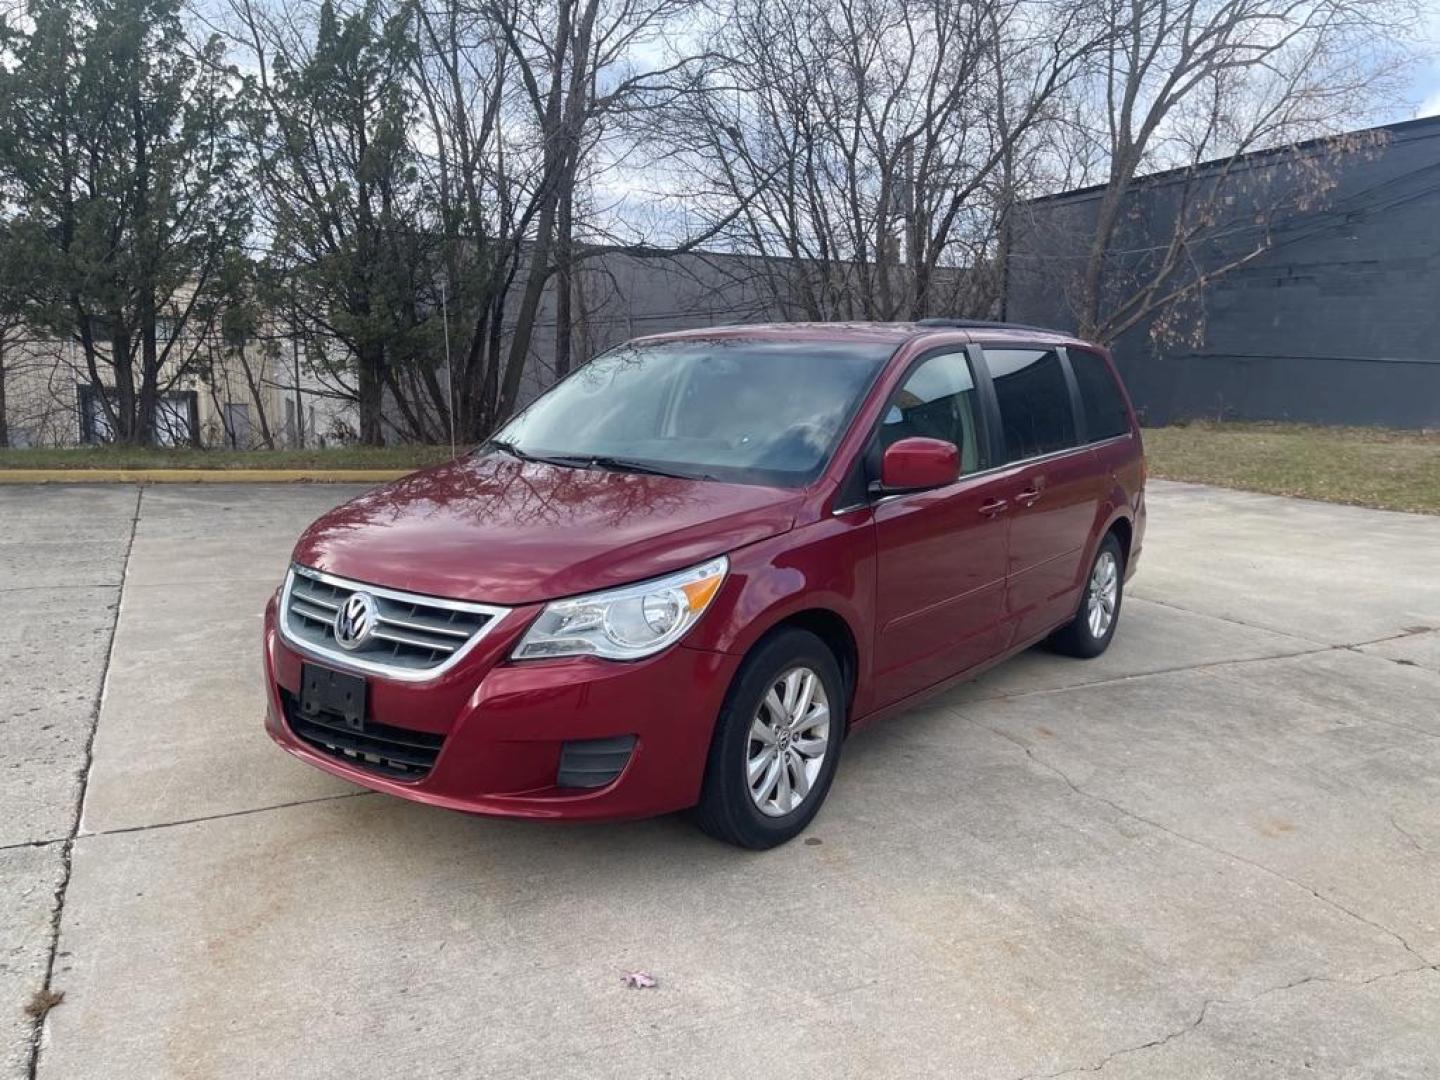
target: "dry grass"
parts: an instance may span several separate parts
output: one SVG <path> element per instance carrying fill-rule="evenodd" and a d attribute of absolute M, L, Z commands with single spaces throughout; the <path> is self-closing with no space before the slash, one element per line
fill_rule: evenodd
<path fill-rule="evenodd" d="M 1198 422 L 1145 430 L 1144 438 L 1151 474 L 1157 477 L 1386 509 L 1440 514 L 1440 433 L 1270 423 Z M 306 469 L 414 469 L 448 459 L 449 447 L 401 446 L 321 450 L 237 452 L 220 450 L 103 448 L 0 450 L 0 468 L 83 469 L 87 468 Z"/>
<path fill-rule="evenodd" d="M 37 1021 L 43 1019 L 49 1011 L 63 1002 L 65 995 L 63 991 L 59 992 L 45 989 L 36 991 L 26 1005 L 25 1010 L 28 1016 Z"/>
<path fill-rule="evenodd" d="M 1440 433 L 1271 423 L 1197 422 L 1190 424 L 1145 430 L 1144 439 L 1151 476 L 1384 509 L 1440 514 Z"/>

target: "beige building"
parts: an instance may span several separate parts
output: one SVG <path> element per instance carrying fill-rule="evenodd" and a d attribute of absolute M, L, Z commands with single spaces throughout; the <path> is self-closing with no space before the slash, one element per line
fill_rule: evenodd
<path fill-rule="evenodd" d="M 185 373 L 177 373 L 178 360 L 162 371 L 156 438 L 160 445 L 247 449 L 336 445 L 354 437 L 353 408 L 342 396 L 311 374 L 285 335 L 273 334 L 236 349 L 219 342 L 179 343 L 175 353 L 190 360 Z M 20 333 L 7 342 L 4 356 L 6 416 L 10 445 L 57 447 L 110 442 L 110 423 L 100 394 L 91 380 L 83 349 L 77 341 Z M 105 364 L 100 365 L 101 380 L 107 387 L 114 384 Z"/>

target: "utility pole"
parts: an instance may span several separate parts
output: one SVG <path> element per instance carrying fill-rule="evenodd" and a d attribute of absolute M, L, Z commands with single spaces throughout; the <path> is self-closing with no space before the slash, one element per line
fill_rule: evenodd
<path fill-rule="evenodd" d="M 914 141 L 906 143 L 903 153 L 904 179 L 902 193 L 902 211 L 904 219 L 905 262 L 909 265 L 906 277 L 906 316 L 913 319 L 924 313 L 919 308 L 921 286 L 920 279 L 919 225 L 917 217 L 917 203 Z"/>
<path fill-rule="evenodd" d="M 300 385 L 300 368 L 298 318 L 298 311 L 294 296 L 294 287 L 292 281 L 291 290 L 292 309 L 291 326 L 293 377 L 293 391 L 295 404 L 297 448 L 305 449 L 305 424 L 302 395 Z"/>

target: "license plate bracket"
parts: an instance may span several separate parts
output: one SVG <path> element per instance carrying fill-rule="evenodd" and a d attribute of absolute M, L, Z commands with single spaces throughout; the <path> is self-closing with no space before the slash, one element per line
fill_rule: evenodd
<path fill-rule="evenodd" d="M 363 731 L 367 704 L 367 683 L 363 677 L 337 671 L 317 665 L 305 663 L 301 667 L 302 684 L 300 696 L 300 711 L 304 717 L 315 718 L 324 712 L 340 718 L 349 729 Z"/>

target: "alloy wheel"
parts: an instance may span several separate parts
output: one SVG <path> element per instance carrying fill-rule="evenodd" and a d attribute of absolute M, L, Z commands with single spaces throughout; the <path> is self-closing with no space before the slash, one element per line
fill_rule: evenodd
<path fill-rule="evenodd" d="M 1091 575 L 1087 595 L 1087 616 L 1090 633 L 1097 639 L 1104 637 L 1113 622 L 1118 599 L 1119 583 L 1118 562 L 1113 552 L 1107 550 L 1102 552 L 1097 560 Z"/>
<path fill-rule="evenodd" d="M 756 807 L 766 816 L 779 817 L 793 812 L 805 800 L 819 776 L 829 744 L 830 706 L 821 676 L 807 665 L 789 668 L 774 680 L 752 719 L 747 745 L 747 785 Z"/>

